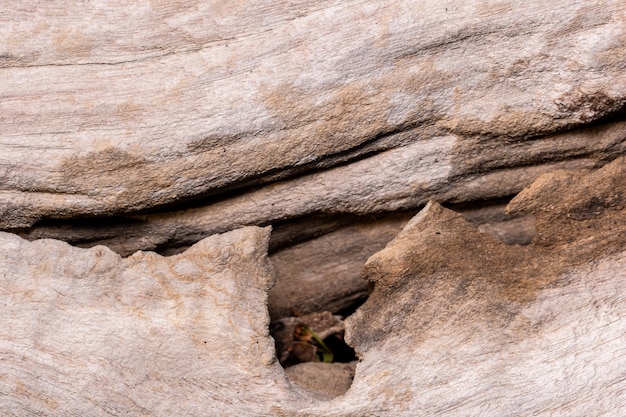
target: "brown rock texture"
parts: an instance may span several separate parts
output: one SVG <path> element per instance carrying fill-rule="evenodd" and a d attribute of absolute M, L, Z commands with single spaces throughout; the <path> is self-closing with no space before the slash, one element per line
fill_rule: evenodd
<path fill-rule="evenodd" d="M 537 235 L 530 246 L 506 246 L 491 236 L 478 233 L 458 215 L 430 202 L 386 248 L 368 260 L 363 274 L 376 285 L 371 297 L 347 322 L 348 339 L 362 356 L 351 392 L 360 392 L 377 383 L 394 387 L 394 401 L 405 395 L 407 408 L 398 415 L 491 415 L 496 416 L 574 414 L 620 415 L 624 412 L 626 380 L 621 370 L 626 361 L 621 348 L 626 321 L 626 298 L 620 290 L 626 279 L 626 204 L 626 158 L 620 158 L 605 168 L 595 171 L 560 171 L 542 176 L 510 203 L 508 210 L 535 214 Z M 378 371 L 387 366 L 395 371 L 384 376 Z M 369 391 L 371 397 L 382 396 L 385 391 Z M 373 378 L 359 378 L 360 371 Z M 366 407 L 362 413 L 377 413 Z M 401 409 L 397 403 L 390 408 Z"/>
<path fill-rule="evenodd" d="M 323 402 L 323 389 L 314 394 L 289 383 L 274 354 L 265 302 L 273 275 L 266 254 L 270 230 L 250 227 L 207 238 L 182 254 L 169 257 L 141 252 L 125 259 L 105 248 L 80 249 L 52 240 L 29 242 L 10 234 L 0 234 L 0 336 L 0 410 L 5 415 L 240 415 L 340 416 L 487 415 L 622 415 L 626 410 L 623 339 L 626 331 L 626 297 L 620 289 L 626 282 L 625 188 L 626 158 L 620 158 L 599 170 L 560 171 L 543 176 L 512 200 L 508 210 L 535 213 L 538 234 L 530 246 L 510 246 L 471 227 L 461 216 L 431 201 L 388 246 L 367 261 L 363 274 L 375 286 L 369 299 L 346 323 L 347 338 L 360 356 L 351 388 L 342 396 Z"/>
<path fill-rule="evenodd" d="M 179 253 L 207 236 L 246 226 L 273 226 L 276 232 L 270 245 L 278 274 L 278 287 L 294 295 L 291 281 L 308 282 L 310 288 L 333 279 L 340 283 L 335 292 L 319 294 L 309 291 L 290 301 L 271 295 L 272 314 L 281 314 L 299 304 L 302 311 L 341 310 L 363 295 L 358 265 L 385 245 L 405 222 L 432 199 L 446 205 L 509 199 L 543 173 L 563 168 L 595 168 L 626 153 L 626 7 L 622 0 L 582 1 L 421 1 L 395 0 L 302 2 L 241 0 L 226 7 L 214 1 L 118 3 L 102 0 L 82 3 L 57 1 L 8 3 L 0 17 L 0 228 L 28 239 L 54 238 L 82 247 L 104 245 L 125 257 L 141 249 L 166 254 Z M 512 243 L 527 243 L 528 234 L 511 230 L 528 224 L 499 224 L 487 219 L 481 229 Z M 302 261 L 285 266 L 281 259 L 295 259 L 290 250 Z M 356 234 L 365 236 L 361 248 Z"/>
<path fill-rule="evenodd" d="M 236 6 L 223 7 L 214 2 L 115 4 L 103 0 L 91 3 L 25 2 L 7 4 L 0 18 L 0 35 L 4 41 L 0 51 L 0 187 L 1 229 L 25 228 L 28 237 L 53 237 L 76 243 L 105 244 L 125 255 L 141 250 L 190 245 L 207 236 L 246 225 L 263 225 L 321 213 L 367 213 L 419 208 L 429 200 L 463 201 L 513 195 L 542 173 L 562 167 L 593 167 L 624 153 L 626 86 L 624 3 L 620 0 L 574 3 L 567 1 L 485 2 L 397 1 L 250 2 L 238 1 Z M 106 218 L 114 230 L 72 222 L 74 218 Z M 43 220 L 69 219 L 69 230 L 54 223 L 37 224 Z M 120 222 L 115 216 L 132 216 L 132 221 Z"/>
<path fill-rule="evenodd" d="M 626 415 L 622 349 L 626 307 L 619 289 L 625 285 L 626 3 L 622 0 L 577 1 L 427 0 L 215 1 L 211 0 L 115 2 L 108 0 L 76 2 L 5 2 L 0 11 L 0 308 L 0 415 L 286 415 L 291 416 Z M 353 371 L 324 363 L 304 364 L 287 376 L 276 360 L 268 326 L 294 314 L 350 315 L 369 295 L 369 299 L 346 322 L 346 336 L 359 355 L 352 388 L 344 393 Z"/>

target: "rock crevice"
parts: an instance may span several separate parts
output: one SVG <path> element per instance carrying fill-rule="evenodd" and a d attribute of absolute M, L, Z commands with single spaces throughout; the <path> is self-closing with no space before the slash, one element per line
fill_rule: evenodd
<path fill-rule="evenodd" d="M 459 214 L 431 202 L 407 224 L 394 240 L 366 262 L 363 275 L 375 284 L 370 298 L 346 322 L 347 339 L 360 357 L 352 387 L 342 396 L 324 402 L 328 394 L 313 394 L 289 381 L 277 361 L 268 328 L 267 292 L 274 278 L 267 254 L 269 229 L 249 227 L 206 238 L 183 253 L 169 257 L 141 251 L 125 259 L 102 246 L 82 250 L 54 240 L 27 241 L 7 233 L 0 234 L 0 302 L 5 308 L 0 324 L 1 391 L 0 410 L 38 415 L 64 414 L 199 415 L 216 412 L 225 415 L 359 416 L 363 415 L 468 414 L 508 415 L 600 412 L 620 414 L 624 404 L 623 335 L 626 324 L 626 299 L 618 290 L 624 280 L 626 237 L 624 232 L 626 159 L 622 157 L 599 170 L 558 171 L 541 177 L 509 203 L 509 211 L 532 212 L 536 218 L 537 236 L 529 246 L 509 246 L 472 228 Z"/>

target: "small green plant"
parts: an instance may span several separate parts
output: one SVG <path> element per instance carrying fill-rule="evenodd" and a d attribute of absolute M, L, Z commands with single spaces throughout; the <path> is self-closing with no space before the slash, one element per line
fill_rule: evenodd
<path fill-rule="evenodd" d="M 294 333 L 294 342 L 291 354 L 303 362 L 317 361 L 318 362 L 329 363 L 333 362 L 333 353 L 326 345 L 320 337 L 307 326 L 303 324 L 296 326 Z"/>

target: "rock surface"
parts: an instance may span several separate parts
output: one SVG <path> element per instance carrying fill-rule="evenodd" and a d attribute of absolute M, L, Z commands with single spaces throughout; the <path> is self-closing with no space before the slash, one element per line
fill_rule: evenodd
<path fill-rule="evenodd" d="M 352 387 L 343 395 L 327 402 L 289 382 L 275 359 L 265 302 L 272 275 L 266 252 L 270 231 L 251 227 L 207 238 L 182 254 L 165 258 L 152 253 L 139 253 L 124 259 L 103 247 L 81 249 L 53 240 L 29 242 L 10 234 L 0 234 L 0 302 L 4 309 L 0 321 L 0 411 L 5 415 L 215 415 L 363 416 L 466 415 L 510 416 L 525 415 L 623 415 L 626 411 L 626 355 L 623 348 L 626 325 L 626 295 L 620 290 L 626 283 L 626 158 L 621 158 L 597 171 L 561 171 L 543 176 L 509 203 L 509 211 L 535 214 L 538 234 L 530 246 L 509 246 L 471 227 L 460 215 L 430 202 L 385 249 L 369 259 L 363 275 L 375 285 L 369 300 L 346 322 L 347 338 L 360 356 Z"/>
<path fill-rule="evenodd" d="M 311 313 L 317 311 L 341 311 L 349 308 L 357 302 L 367 297 L 367 283 L 361 275 L 361 270 L 368 258 L 392 240 L 410 218 L 405 215 L 387 216 L 378 220 L 369 218 L 365 221 L 338 228 L 334 231 L 313 239 L 288 247 L 273 254 L 270 258 L 277 276 L 277 282 L 270 291 L 268 300 L 271 317 L 287 317 L 295 311 L 302 313 Z"/>
<path fill-rule="evenodd" d="M 266 253 L 269 229 L 247 228 L 207 238 L 181 255 L 165 258 L 153 253 L 139 252 L 125 259 L 104 247 L 77 249 L 59 241 L 43 240 L 30 243 L 10 234 L 0 233 L 0 303 L 3 312 L 0 323 L 0 414 L 4 416 L 46 415 L 131 416 L 255 415 L 258 400 L 265 398 L 280 401 L 292 396 L 282 369 L 276 361 L 273 342 L 269 336 L 266 295 L 273 279 Z"/>
<path fill-rule="evenodd" d="M 0 18 L 0 37 L 4 40 L 0 52 L 0 229 L 26 228 L 22 234 L 31 238 L 52 237 L 75 243 L 104 244 L 123 254 L 174 246 L 188 246 L 209 235 L 248 225 L 264 225 L 319 213 L 367 213 L 419 208 L 430 199 L 441 201 L 467 201 L 515 194 L 540 174 L 561 167 L 593 167 L 624 153 L 626 130 L 623 118 L 626 99 L 626 7 L 621 0 L 591 2 L 429 1 L 423 2 L 380 0 L 367 2 L 326 0 L 321 2 L 241 1 L 228 8 L 207 0 L 182 3 L 150 2 L 120 6 L 103 0 L 88 5 L 24 2 L 8 4 Z M 94 216 L 105 218 L 112 229 L 73 221 Z M 30 230 L 39 220 L 69 219 L 69 227 L 46 223 Z M 117 223 L 113 216 L 132 216 L 132 221 Z"/>
<path fill-rule="evenodd" d="M 330 400 L 346 392 L 350 387 L 353 379 L 356 362 L 335 364 L 308 362 L 295 365 L 284 370 L 291 382 L 314 392 L 316 397 L 325 400 Z"/>
<path fill-rule="evenodd" d="M 122 5 L 106 0 L 75 3 L 26 1 L 4 4 L 0 22 L 0 230 L 18 233 L 0 235 L 0 415 L 286 415 L 291 416 L 626 415 L 623 339 L 626 329 L 626 299 L 619 290 L 626 284 L 626 172 L 626 3 L 621 0 L 580 1 L 391 1 L 239 1 L 135 2 Z M 267 316 L 350 309 L 373 288 L 370 299 L 346 322 L 347 336 L 360 356 L 352 388 L 344 394 L 351 373 L 327 364 L 306 364 L 287 377 L 277 362 Z M 482 202 L 507 200 L 524 188 L 506 207 L 479 207 Z M 463 217 L 429 200 L 464 209 Z M 320 381 L 332 374 L 338 390 Z"/>
<path fill-rule="evenodd" d="M 305 312 L 349 309 L 366 294 L 359 266 L 389 241 L 431 198 L 446 205 L 509 198 L 542 174 L 561 168 L 596 168 L 626 153 L 626 5 L 620 0 L 589 2 L 551 1 L 422 1 L 396 0 L 296 2 L 240 0 L 226 8 L 215 1 L 115 3 L 105 0 L 70 5 L 56 0 L 42 4 L 32 1 L 7 4 L 0 18 L 0 228 L 28 239 L 54 238 L 85 248 L 103 244 L 124 257 L 146 249 L 169 255 L 179 253 L 207 236 L 250 225 L 275 227 L 270 250 L 277 273 L 277 285 L 270 295 L 271 316 L 283 316 L 295 308 Z M 480 229 L 513 244 L 528 243 L 533 219 L 521 217 L 496 225 L 498 215 L 482 221 Z"/>
<path fill-rule="evenodd" d="M 366 262 L 364 275 L 376 285 L 371 297 L 346 323 L 347 338 L 362 356 L 351 392 L 363 394 L 364 398 L 379 398 L 387 390 L 367 390 L 376 385 L 393 387 L 396 415 L 622 415 L 626 409 L 626 379 L 622 371 L 626 358 L 621 348 L 626 327 L 626 297 L 620 289 L 626 282 L 626 158 L 621 158 L 603 169 L 590 173 L 585 171 L 559 172 L 543 176 L 509 203 L 508 211 L 532 213 L 537 217 L 537 236 L 529 247 L 505 246 L 490 236 L 478 233 L 453 212 L 431 203 L 409 223 L 394 241 Z M 376 414 L 375 410 L 365 407 L 359 412 Z M 397 399 L 405 395 L 405 409 Z M 385 376 L 380 368 L 394 369 Z"/>
<path fill-rule="evenodd" d="M 270 258 L 276 273 L 277 281 L 270 291 L 268 299 L 270 314 L 274 318 L 290 316 L 294 311 L 305 313 L 328 310 L 337 312 L 350 311 L 367 297 L 367 283 L 361 275 L 362 267 L 370 256 L 381 249 L 397 235 L 415 213 L 410 211 L 352 219 L 351 225 L 331 222 L 335 230 L 317 237 L 282 248 L 271 254 Z M 475 208 L 464 205 L 454 207 L 464 218 L 481 232 L 489 234 L 510 245 L 528 245 L 535 235 L 535 219 L 532 214 L 516 213 L 505 214 L 505 205 L 499 203 Z"/>

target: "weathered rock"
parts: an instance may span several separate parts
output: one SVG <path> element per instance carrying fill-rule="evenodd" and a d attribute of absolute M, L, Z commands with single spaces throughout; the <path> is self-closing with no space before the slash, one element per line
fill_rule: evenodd
<path fill-rule="evenodd" d="M 411 212 L 402 212 L 354 219 L 351 225 L 332 224 L 336 230 L 318 237 L 284 248 L 270 255 L 276 275 L 276 283 L 269 292 L 268 305 L 271 317 L 276 318 L 290 316 L 293 312 L 308 313 L 327 310 L 335 312 L 350 311 L 367 297 L 367 283 L 361 275 L 362 267 L 370 256 L 380 250 L 395 237 L 415 213 Z M 533 215 L 505 214 L 505 204 L 495 204 L 478 208 L 466 206 L 455 207 L 465 219 L 481 232 L 490 234 L 507 244 L 529 244 L 535 234 L 535 220 Z"/>
<path fill-rule="evenodd" d="M 125 257 L 141 249 L 174 255 L 210 235 L 249 225 L 277 225 L 273 256 L 278 282 L 270 294 L 270 313 L 278 318 L 297 308 L 303 312 L 348 309 L 365 296 L 366 284 L 360 277 L 360 265 L 394 236 L 408 218 L 431 199 L 450 204 L 512 196 L 541 174 L 560 168 L 596 168 L 626 152 L 626 30 L 623 1 L 607 0 L 591 4 L 564 1 L 484 4 L 472 1 L 454 3 L 377 0 L 366 3 L 353 2 L 239 2 L 237 8 L 200 1 L 174 6 L 157 1 L 146 4 L 34 5 L 7 5 L 0 17 L 0 184 L 0 230 L 11 230 L 28 239 L 56 238 L 84 248 L 103 244 Z M 478 228 L 510 243 L 527 244 L 534 221 L 522 217 L 495 226 L 493 218 L 482 222 Z M 358 226 L 344 220 L 359 217 Z"/>
<path fill-rule="evenodd" d="M 30 239 L 55 238 L 81 246 L 104 244 L 127 260 L 101 246 L 86 251 L 53 241 L 26 242 L 6 233 L 0 237 L 0 415 L 250 415 L 329 416 L 626 414 L 623 343 L 626 303 L 619 290 L 626 283 L 624 157 L 597 172 L 560 172 L 542 177 L 509 204 L 510 219 L 490 211 L 464 213 L 469 222 L 511 244 L 526 244 L 537 230 L 533 244 L 510 248 L 468 226 L 459 216 L 431 202 L 386 249 L 370 259 L 363 275 L 376 284 L 371 298 L 348 322 L 349 337 L 361 357 L 353 388 L 342 397 L 323 403 L 346 388 L 328 391 L 311 377 L 292 386 L 275 360 L 265 303 L 272 276 L 266 253 L 269 231 L 249 228 L 198 240 L 245 225 L 277 225 L 272 258 L 278 280 L 269 297 L 269 311 L 276 316 L 302 311 L 343 309 L 367 292 L 359 266 L 403 228 L 407 215 L 432 199 L 450 204 L 512 196 L 543 173 L 563 168 L 597 168 L 626 153 L 626 4 L 620 0 L 592 2 L 425 1 L 263 2 L 217 3 L 205 1 L 116 4 L 108 3 L 8 2 L 0 15 L 0 227 Z M 135 250 L 156 250 L 169 254 L 192 248 L 169 259 Z"/>
<path fill-rule="evenodd" d="M 367 298 L 367 282 L 361 275 L 362 268 L 369 257 L 382 248 L 395 237 L 409 219 L 406 214 L 383 217 L 377 220 L 369 218 L 365 221 L 343 227 L 317 238 L 288 247 L 271 255 L 270 259 L 276 273 L 276 283 L 270 291 L 268 300 L 271 318 L 290 316 L 295 310 L 301 313 L 309 313 L 317 311 L 330 311 L 337 312 L 349 308 L 359 301 Z"/>
<path fill-rule="evenodd" d="M 325 400 L 329 400 L 337 397 L 343 394 L 350 388 L 353 379 L 356 362 L 346 363 L 338 363 L 334 364 L 315 362 L 308 362 L 295 365 L 286 369 L 285 372 L 291 382 L 308 390 L 313 393 L 318 398 Z"/>
<path fill-rule="evenodd" d="M 255 415 L 260 400 L 267 397 L 279 403 L 293 396 L 281 368 L 276 361 L 273 344 L 268 332 L 269 319 L 266 307 L 266 293 L 272 282 L 271 268 L 266 256 L 269 229 L 247 228 L 203 240 L 181 255 L 165 258 L 153 253 L 137 253 L 125 259 L 105 248 L 77 249 L 59 241 L 43 240 L 30 243 L 10 234 L 0 233 L 0 303 L 2 310 L 0 321 L 0 415 L 82 415 L 86 416 L 123 415 L 136 416 Z"/>
<path fill-rule="evenodd" d="M 626 158 L 622 158 L 595 172 L 560 172 L 544 176 L 514 199 L 508 210 L 531 212 L 537 217 L 537 236 L 530 246 L 506 246 L 486 234 L 480 234 L 464 222 L 459 215 L 431 203 L 411 221 L 394 241 L 367 262 L 364 273 L 376 285 L 371 297 L 346 323 L 347 336 L 362 358 L 350 393 L 363 399 L 385 397 L 397 415 L 617 415 L 626 413 L 626 381 L 621 370 L 626 364 L 626 355 L 621 348 L 626 327 L 626 296 L 619 290 L 626 282 Z M 377 414 L 370 402 L 353 415 Z M 383 393 L 391 391 L 395 394 L 386 398 Z"/>
<path fill-rule="evenodd" d="M 247 228 L 208 238 L 182 254 L 167 258 L 151 253 L 138 253 L 124 260 L 105 248 L 80 249 L 52 240 L 29 242 L 11 234 L 0 234 L 0 302 L 4 309 L 0 321 L 0 411 L 6 415 L 236 415 L 345 416 L 484 415 L 491 416 L 546 415 L 623 415 L 626 411 L 623 338 L 626 331 L 626 295 L 620 290 L 626 283 L 626 158 L 620 158 L 599 171 L 556 172 L 542 177 L 510 203 L 510 211 L 532 212 L 537 220 L 537 236 L 530 246 L 508 246 L 468 225 L 461 216 L 432 202 L 408 223 L 395 240 L 368 261 L 363 273 L 375 286 L 370 298 L 346 323 L 347 336 L 360 356 L 352 386 L 344 395 L 323 403 L 318 395 L 289 384 L 274 355 L 265 302 L 272 275 L 266 253 L 268 229 Z"/>
<path fill-rule="evenodd" d="M 144 208 L 165 214 L 143 215 L 106 227 L 55 226 L 23 231 L 29 238 L 54 237 L 75 243 L 106 244 L 120 253 L 189 245 L 204 237 L 245 225 L 263 225 L 321 213 L 368 213 L 421 207 L 430 199 L 455 202 L 515 194 L 541 173 L 561 167 L 594 167 L 624 153 L 626 132 L 622 119 L 626 97 L 626 7 L 621 0 L 593 2 L 462 2 L 377 0 L 368 2 L 238 2 L 236 8 L 202 0 L 175 6 L 158 2 L 120 6 L 101 2 L 87 5 L 25 2 L 7 4 L 0 18 L 0 97 L 0 229 L 29 228 L 39 220 L 136 215 Z M 191 201 L 199 207 L 186 211 Z"/>
<path fill-rule="evenodd" d="M 523 212 L 517 214 L 507 212 L 507 205 L 497 201 L 493 204 L 481 204 L 470 206 L 464 204 L 460 206 L 452 206 L 453 210 L 459 212 L 468 223 L 475 227 L 479 232 L 489 234 L 506 244 L 513 245 L 525 245 L 530 244 L 536 234 L 535 225 L 535 218 L 532 214 L 528 214 Z"/>
<path fill-rule="evenodd" d="M 606 146 L 615 155 L 626 152 L 626 124 L 619 123 L 596 134 L 564 134 L 530 142 L 531 149 L 519 150 L 525 162 L 520 168 L 510 164 L 509 145 L 503 143 L 501 151 L 489 149 L 489 154 L 504 165 L 490 168 L 485 166 L 486 160 L 482 159 L 471 169 L 479 172 L 454 172 L 446 156 L 438 150 L 437 142 L 449 142 L 450 146 L 457 139 L 450 136 L 431 139 L 389 151 L 343 166 L 285 181 L 279 182 L 204 206 L 189 209 L 152 214 L 127 216 L 119 220 L 92 221 L 45 224 L 19 231 L 27 239 L 58 238 L 81 246 L 106 245 L 122 255 L 128 255 L 138 250 L 157 250 L 190 245 L 209 235 L 248 225 L 263 225 L 312 215 L 321 212 L 333 215 L 348 213 L 364 214 L 374 212 L 403 210 L 424 205 L 430 199 L 435 198 L 442 201 L 459 202 L 513 195 L 541 174 L 560 168 L 592 168 L 607 154 L 602 151 Z M 547 145 L 562 161 L 526 166 L 528 154 L 541 153 Z M 576 147 L 577 152 L 593 152 L 593 156 L 567 159 L 571 154 L 568 150 L 551 148 L 556 144 Z M 462 149 L 458 158 L 464 166 L 469 149 Z"/>

